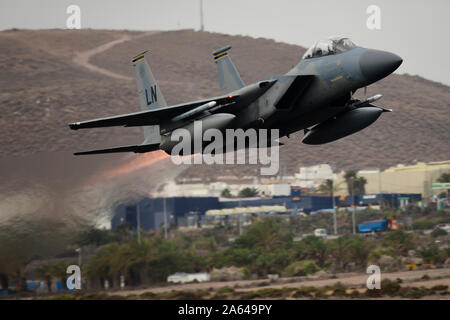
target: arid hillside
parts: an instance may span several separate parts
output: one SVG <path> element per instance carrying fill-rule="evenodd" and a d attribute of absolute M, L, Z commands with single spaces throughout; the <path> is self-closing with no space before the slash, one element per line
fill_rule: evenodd
<path fill-rule="evenodd" d="M 245 83 L 249 83 L 287 71 L 298 62 L 305 48 L 276 42 L 271 40 L 194 31 L 148 32 L 87 30 L 47 30 L 43 31 L 9 30 L 0 33 L 0 134 L 2 141 L 0 157 L 27 156 L 37 153 L 62 151 L 68 152 L 141 142 L 142 138 L 139 128 L 118 128 L 72 131 L 66 125 L 73 121 L 138 111 L 139 106 L 130 58 L 144 50 L 149 50 L 148 60 L 168 103 L 173 104 L 215 95 L 220 92 L 217 77 L 217 73 L 211 54 L 213 50 L 228 44 L 233 46 L 231 56 Z M 303 132 L 293 135 L 280 150 L 282 168 L 285 173 L 294 173 L 300 164 L 330 163 L 337 169 L 383 168 L 400 163 L 450 159 L 450 87 L 415 76 L 405 75 L 393 75 L 368 88 L 368 94 L 382 93 L 384 97 L 378 104 L 394 109 L 392 113 L 382 115 L 374 125 L 351 136 L 323 146 L 307 146 L 300 142 Z M 209 178 L 219 175 L 247 175 L 259 172 L 256 166 L 217 166 L 195 165 L 182 172 L 184 177 L 199 176 Z M 106 44 L 116 40 L 117 44 L 110 46 Z"/>

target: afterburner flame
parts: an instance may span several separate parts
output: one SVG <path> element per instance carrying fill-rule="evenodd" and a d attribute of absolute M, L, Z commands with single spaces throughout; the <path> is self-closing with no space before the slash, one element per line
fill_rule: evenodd
<path fill-rule="evenodd" d="M 127 163 L 111 170 L 107 171 L 96 177 L 100 180 L 104 180 L 112 178 L 120 175 L 127 174 L 134 171 L 139 169 L 153 164 L 160 160 L 161 160 L 166 158 L 170 156 L 161 150 L 152 152 L 136 155 L 129 156 L 134 158 Z"/>

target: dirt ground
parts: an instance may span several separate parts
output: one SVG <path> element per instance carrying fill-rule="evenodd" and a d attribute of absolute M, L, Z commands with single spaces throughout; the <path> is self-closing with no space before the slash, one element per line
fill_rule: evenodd
<path fill-rule="evenodd" d="M 150 287 L 133 290 L 122 290 L 109 293 L 117 295 L 141 294 L 149 291 L 156 293 L 169 292 L 173 290 L 183 291 L 190 290 L 217 290 L 224 287 L 231 287 L 240 292 L 257 290 L 263 288 L 279 288 L 286 287 L 297 288 L 309 286 L 318 287 L 330 286 L 340 282 L 347 287 L 360 288 L 365 288 L 367 279 L 369 274 L 360 273 L 358 274 L 354 273 L 348 274 L 337 274 L 336 277 L 325 279 L 320 279 L 314 276 L 304 277 L 280 278 L 272 283 L 267 280 L 257 280 L 237 281 L 215 282 L 193 283 L 185 284 L 171 285 L 156 287 Z M 436 285 L 450 285 L 450 268 L 444 268 L 442 269 L 435 269 L 395 272 L 381 274 L 381 280 L 385 279 L 394 280 L 401 279 L 403 286 L 419 287 L 422 286 L 430 288 Z"/>

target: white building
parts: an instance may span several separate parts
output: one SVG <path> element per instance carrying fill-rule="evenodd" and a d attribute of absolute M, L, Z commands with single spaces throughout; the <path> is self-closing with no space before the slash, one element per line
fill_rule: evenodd
<path fill-rule="evenodd" d="M 291 193 L 291 188 L 290 184 L 270 184 L 269 186 L 268 184 L 269 194 L 273 196 L 289 196 Z"/>
<path fill-rule="evenodd" d="M 223 190 L 228 189 L 236 197 L 240 191 L 245 188 L 255 188 L 259 191 L 260 195 L 273 196 L 286 196 L 290 195 L 290 185 L 286 183 L 259 183 L 255 178 L 255 181 L 248 183 L 241 183 L 217 181 L 208 184 L 200 183 L 188 183 L 178 184 L 173 181 L 168 182 L 163 188 L 152 196 L 159 197 L 177 196 L 182 197 L 220 197 Z"/>
<path fill-rule="evenodd" d="M 167 277 L 167 282 L 178 283 L 186 283 L 195 281 L 195 280 L 199 282 L 205 282 L 210 281 L 210 274 L 205 272 L 197 273 L 190 273 L 178 272 L 176 273 L 171 275 Z"/>
<path fill-rule="evenodd" d="M 300 187 L 309 188 L 316 188 L 320 186 L 326 179 L 335 179 L 337 174 L 334 174 L 330 165 L 326 164 L 320 164 L 315 166 L 305 167 L 300 167 L 299 174 L 298 172 L 295 176 L 298 181 L 296 182 Z"/>

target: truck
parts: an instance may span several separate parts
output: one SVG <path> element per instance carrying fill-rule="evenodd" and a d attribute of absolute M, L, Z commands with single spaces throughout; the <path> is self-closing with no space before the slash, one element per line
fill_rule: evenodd
<path fill-rule="evenodd" d="M 368 221 L 358 224 L 358 231 L 359 233 L 380 232 L 384 231 L 393 230 L 405 229 L 405 226 L 403 224 L 392 218 L 388 218 L 390 219 L 385 219 Z"/>

